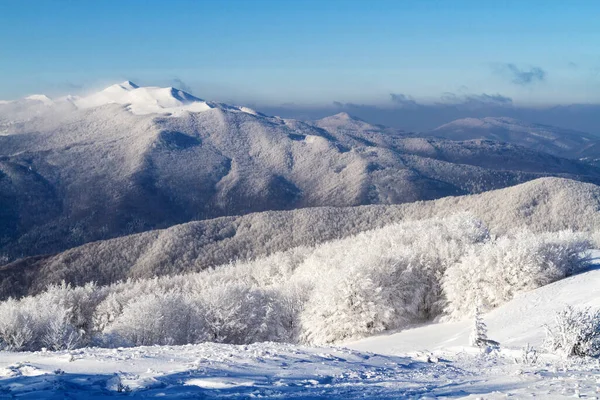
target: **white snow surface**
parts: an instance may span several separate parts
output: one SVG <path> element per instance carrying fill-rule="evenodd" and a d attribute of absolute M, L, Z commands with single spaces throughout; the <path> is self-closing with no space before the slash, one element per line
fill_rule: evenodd
<path fill-rule="evenodd" d="M 162 114 L 179 115 L 186 111 L 193 112 L 202 112 L 215 107 L 204 100 L 195 97 L 183 91 L 170 87 L 165 88 L 157 87 L 140 87 L 129 81 L 113 85 L 97 93 L 81 98 L 73 98 L 72 101 L 77 107 L 83 109 L 97 107 L 109 104 L 117 104 L 126 105 L 128 110 L 134 114 L 139 115 L 143 115 L 157 113 Z"/>
<path fill-rule="evenodd" d="M 38 101 L 46 105 L 51 105 L 54 103 L 48 96 L 41 94 L 36 94 L 25 97 L 25 100 Z"/>
<path fill-rule="evenodd" d="M 38 399 L 65 398 L 86 399 L 122 395 L 138 398 L 170 397 L 187 398 L 332 398 L 341 399 L 364 398 L 469 398 L 474 399 L 535 398 L 597 398 L 600 388 L 600 362 L 590 359 L 565 360 L 542 352 L 543 324 L 552 324 L 554 312 L 568 304 L 578 307 L 600 307 L 600 268 L 596 265 L 588 271 L 518 296 L 514 300 L 483 316 L 488 328 L 488 335 L 501 343 L 501 349 L 483 353 L 467 344 L 472 321 L 438 323 L 346 344 L 346 347 L 314 347 L 269 343 L 238 346 L 209 343 L 181 346 L 159 346 L 111 349 L 90 348 L 57 352 L 12 353 L 0 352 L 0 398 Z M 518 363 L 521 346 L 531 343 L 541 354 L 536 364 Z M 596 251 L 590 256 L 598 260 L 600 251 Z"/>
<path fill-rule="evenodd" d="M 42 94 L 36 94 L 28 96 L 20 100 L 8 101 L 0 101 L 0 105 L 36 102 L 48 106 L 55 106 L 60 109 L 68 105 L 74 106 L 78 109 L 87 109 L 104 106 L 110 104 L 116 104 L 125 106 L 127 110 L 136 115 L 143 115 L 156 114 L 176 117 L 188 112 L 203 112 L 214 108 L 218 108 L 247 113 L 254 115 L 260 115 L 256 111 L 246 107 L 237 107 L 203 100 L 181 90 L 171 87 L 141 87 L 130 81 L 126 81 L 119 84 L 112 85 L 98 92 L 83 96 L 69 95 L 54 99 Z"/>

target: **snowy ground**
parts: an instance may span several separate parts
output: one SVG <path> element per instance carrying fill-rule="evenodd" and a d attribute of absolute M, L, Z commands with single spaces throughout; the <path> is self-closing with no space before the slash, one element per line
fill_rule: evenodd
<path fill-rule="evenodd" d="M 551 323 L 553 313 L 567 304 L 600 307 L 600 268 L 588 272 L 566 279 L 525 294 L 485 316 L 491 338 L 500 341 L 503 345 L 500 351 L 484 354 L 467 345 L 471 325 L 470 321 L 433 324 L 389 335 L 374 337 L 348 344 L 346 348 L 317 348 L 269 343 L 240 346 L 209 344 L 118 349 L 84 349 L 66 352 L 0 353 L 0 398 L 19 398 L 26 399 L 65 398 L 84 399 L 111 396 L 199 398 L 209 397 L 252 398 L 472 398 L 559 398 L 568 397 L 597 398 L 600 394 L 600 363 L 596 360 L 565 361 L 555 356 L 543 355 L 535 365 L 527 365 L 517 361 L 521 355 L 520 347 L 529 342 L 538 349 L 543 339 L 543 323 Z"/>
<path fill-rule="evenodd" d="M 136 397 L 157 397 L 162 396 L 195 397 L 202 395 L 218 397 L 355 398 L 361 397 L 394 398 L 405 396 L 421 396 L 434 390 L 439 394 L 456 394 L 460 392 L 455 383 L 470 379 L 470 374 L 445 363 L 431 364 L 402 357 L 376 355 L 344 349 L 312 348 L 275 344 L 261 344 L 246 346 L 204 344 L 178 347 L 147 347 L 120 350 L 88 349 L 67 353 L 2 354 L 2 365 L 9 365 L 0 370 L 0 396 L 34 399 L 52 397 L 60 398 L 67 392 L 71 398 L 86 398 L 125 394 Z"/>
<path fill-rule="evenodd" d="M 504 398 L 508 396 L 554 398 L 571 397 L 577 394 L 583 398 L 596 398 L 600 389 L 600 366 L 595 362 L 569 363 L 554 359 L 543 360 L 533 367 L 515 363 L 511 352 L 483 355 L 473 350 L 457 353 L 449 352 L 436 362 L 426 362 L 426 356 L 408 357 L 381 355 L 338 348 L 311 348 L 267 343 L 245 346 L 207 344 L 170 347 L 145 347 L 119 350 L 99 349 L 86 349 L 70 352 L 2 353 L 0 363 L 0 398 L 38 399 L 55 398 L 85 399 L 112 396 L 126 396 L 142 398 L 166 397 L 189 398 L 220 397 L 243 398 L 439 398 Z"/>

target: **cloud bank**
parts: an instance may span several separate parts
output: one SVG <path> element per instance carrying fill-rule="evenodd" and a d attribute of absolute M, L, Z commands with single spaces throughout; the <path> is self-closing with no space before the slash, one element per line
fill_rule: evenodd
<path fill-rule="evenodd" d="M 430 130 L 456 119 L 471 117 L 511 117 L 534 123 L 553 125 L 600 135 L 600 105 L 586 104 L 561 105 L 543 108 L 516 106 L 510 97 L 499 94 L 466 94 L 444 93 L 439 100 L 430 104 L 421 104 L 410 95 L 399 93 L 391 93 L 389 104 L 365 104 L 334 102 L 330 105 L 309 107 L 291 104 L 276 106 L 267 106 L 253 105 L 254 108 L 268 115 L 307 120 L 317 119 L 341 112 L 345 112 L 374 124 L 381 124 L 415 132 Z"/>

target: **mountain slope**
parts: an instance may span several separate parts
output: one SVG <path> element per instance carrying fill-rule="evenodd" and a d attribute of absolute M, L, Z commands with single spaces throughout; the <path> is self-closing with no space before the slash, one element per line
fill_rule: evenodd
<path fill-rule="evenodd" d="M 478 139 L 492 140 L 514 144 L 562 157 L 574 158 L 591 157 L 590 153 L 600 139 L 597 135 L 566 129 L 545 125 L 529 123 L 506 117 L 487 117 L 483 118 L 468 118 L 456 120 L 441 126 L 429 132 L 430 135 L 458 141 Z M 593 156 L 599 156 L 598 152 L 593 152 Z M 586 149 L 590 149 L 586 154 L 584 155 Z"/>
<path fill-rule="evenodd" d="M 120 238 L 86 244 L 53 256 L 26 258 L 0 268 L 0 298 L 38 292 L 51 283 L 59 283 L 63 280 L 79 285 L 92 281 L 104 284 L 128 278 L 139 278 L 201 270 L 237 259 L 251 259 L 300 246 L 311 246 L 329 240 L 341 238 L 396 222 L 443 216 L 466 211 L 482 220 L 494 234 L 501 234 L 513 228 L 526 227 L 537 232 L 571 229 L 585 231 L 600 230 L 600 187 L 564 179 L 544 178 L 513 187 L 470 196 L 452 197 L 426 202 L 384 206 L 380 205 L 340 208 L 311 208 L 288 211 L 256 213 L 237 217 L 228 217 L 189 223 Z"/>
<path fill-rule="evenodd" d="M 395 204 L 491 190 L 550 175 L 600 183 L 600 169 L 571 160 L 563 159 L 517 146 L 486 141 L 455 142 L 437 139 L 414 138 L 341 115 L 312 124 L 266 116 L 246 108 L 207 102 L 173 88 L 141 88 L 130 82 L 125 82 L 86 97 L 69 97 L 50 101 L 26 100 L 0 105 L 0 121 L 3 131 L 0 141 L 0 255 L 5 254 L 11 259 L 24 256 L 57 252 L 85 243 L 197 220 L 265 211 L 324 206 L 352 206 L 370 204 Z"/>

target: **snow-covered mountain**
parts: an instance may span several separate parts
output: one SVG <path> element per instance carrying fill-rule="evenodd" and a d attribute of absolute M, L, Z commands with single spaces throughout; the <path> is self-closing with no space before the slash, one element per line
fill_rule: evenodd
<path fill-rule="evenodd" d="M 379 125 L 373 125 L 356 117 L 352 116 L 345 112 L 343 112 L 315 121 L 314 125 L 323 129 L 332 134 L 341 134 L 353 135 L 357 138 L 365 140 L 380 140 L 387 137 L 402 137 L 410 135 L 404 131 Z"/>
<path fill-rule="evenodd" d="M 468 118 L 456 120 L 441 126 L 429 132 L 433 136 L 460 141 L 478 139 L 492 140 L 514 144 L 562 157 L 577 158 L 595 156 L 600 156 L 594 149 L 598 146 L 600 136 L 596 135 L 552 126 L 530 123 L 507 117 L 486 117 L 484 118 Z"/>
<path fill-rule="evenodd" d="M 404 136 L 401 132 L 368 124 L 343 114 L 311 123 L 266 116 L 247 108 L 204 101 L 182 91 L 171 88 L 140 87 L 128 81 L 87 96 L 53 99 L 37 96 L 0 105 L 0 250 L 10 258 L 56 252 L 84 243 L 196 220 L 255 212 L 321 206 L 351 206 L 369 204 L 395 204 L 491 190 L 550 175 L 600 183 L 600 168 L 512 145 L 486 141 L 457 142 Z"/>

